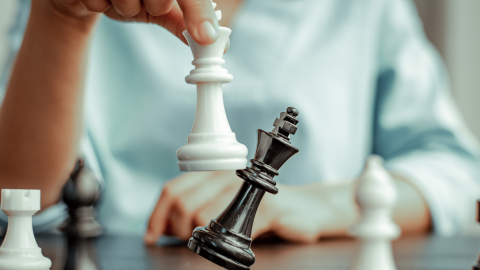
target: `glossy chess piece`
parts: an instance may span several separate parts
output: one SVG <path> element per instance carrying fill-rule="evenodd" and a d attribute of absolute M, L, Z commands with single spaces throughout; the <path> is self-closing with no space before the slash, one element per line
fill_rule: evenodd
<path fill-rule="evenodd" d="M 187 144 L 178 149 L 177 156 L 179 161 L 178 164 L 180 171 L 231 170 L 246 168 L 247 163 L 247 148 L 236 140 L 235 133 L 233 133 L 228 122 L 224 106 L 222 84 L 231 82 L 234 78 L 226 69 L 222 68 L 222 64 L 224 64 L 223 55 L 231 30 L 225 27 L 219 27 L 219 32 L 218 39 L 212 44 L 204 46 L 196 43 L 186 29 L 183 33 L 186 38 L 194 56 L 194 60 L 192 63 L 195 67 L 185 79 L 188 84 L 196 84 L 197 90 L 197 101 L 195 119 L 191 133 L 188 137 Z M 220 18 L 219 11 L 216 11 L 217 18 Z"/>
<path fill-rule="evenodd" d="M 69 179 L 63 189 L 63 200 L 68 207 L 69 217 L 60 229 L 70 237 L 86 238 L 99 236 L 102 232 L 102 227 L 96 220 L 94 214 L 94 204 L 97 200 L 100 194 L 101 188 L 100 182 L 97 176 L 91 171 L 85 168 L 84 167 L 84 163 L 82 159 L 78 159 L 74 170 L 71 174 Z"/>
<path fill-rule="evenodd" d="M 68 207 L 69 217 L 60 229 L 67 236 L 67 258 L 65 264 L 64 270 L 95 270 L 100 269 L 95 254 L 95 239 L 102 234 L 102 227 L 96 220 L 94 214 L 94 205 L 100 196 L 101 186 L 98 177 L 91 171 L 85 168 L 84 163 L 82 159 L 78 159 L 74 169 L 63 190 L 63 200 Z"/>
<path fill-rule="evenodd" d="M 358 184 L 355 193 L 355 200 L 359 208 L 361 216 L 359 221 L 355 224 L 350 233 L 360 239 L 360 245 L 349 269 L 352 270 L 396 270 L 391 244 L 392 240 L 398 238 L 401 232 L 397 224 L 395 224 L 392 218 L 393 209 L 396 203 L 397 193 L 393 179 L 383 166 L 383 160 L 380 156 L 372 155 L 367 159 L 364 171 L 358 180 Z"/>
<path fill-rule="evenodd" d="M 255 156 L 251 161 L 251 167 L 236 171 L 237 176 L 243 179 L 244 183 L 231 203 L 217 218 L 204 227 L 197 227 L 193 232 L 188 244 L 189 248 L 198 254 L 215 263 L 227 269 L 233 270 L 248 269 L 255 261 L 255 256 L 250 248 L 252 242 L 251 235 L 252 227 L 257 209 L 266 191 L 273 194 L 279 193 L 273 177 L 279 174 L 278 170 L 287 160 L 300 150 L 291 145 L 289 137 L 296 133 L 298 121 L 295 117 L 299 114 L 295 108 L 289 107 L 286 112 L 281 113 L 280 117 L 275 120 L 273 132 L 258 130 L 258 141 Z"/>
<path fill-rule="evenodd" d="M 95 238 L 80 238 L 73 236 L 67 236 L 67 258 L 65 263 L 64 270 L 98 270 L 102 268 L 99 266 L 96 254 Z"/>
<path fill-rule="evenodd" d="M 477 221 L 480 222 L 480 200 L 477 200 Z M 479 256 L 476 263 L 472 268 L 472 270 L 480 270 L 480 254 Z"/>
<path fill-rule="evenodd" d="M 1 209 L 8 215 L 8 226 L 6 235 L 0 248 L 0 269 L 5 270 L 21 269 L 38 270 L 48 270 L 52 265 L 51 260 L 42 255 L 41 249 L 37 244 L 33 231 L 32 220 L 32 216 L 40 210 L 40 190 L 12 189 L 2 189 L 1 194 Z"/>

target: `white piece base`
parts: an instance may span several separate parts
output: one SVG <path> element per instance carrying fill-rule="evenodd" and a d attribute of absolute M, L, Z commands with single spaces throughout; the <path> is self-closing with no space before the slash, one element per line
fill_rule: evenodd
<path fill-rule="evenodd" d="M 0 248 L 0 270 L 49 270 L 52 264 L 51 260 L 47 258 L 42 255 L 41 248 L 21 249 L 16 249 Z"/>
<path fill-rule="evenodd" d="M 194 161 L 188 162 L 190 161 L 179 162 L 178 164 L 180 171 L 208 171 L 227 170 L 231 170 L 244 169 L 248 166 L 246 160 L 237 160 L 233 159 L 229 160 L 221 159 L 219 160 L 212 160 Z"/>
<path fill-rule="evenodd" d="M 213 134 L 198 133 L 189 135 L 187 144 L 177 150 L 177 156 L 179 161 L 178 164 L 180 171 L 200 171 L 223 170 L 233 170 L 246 168 L 247 164 L 247 159 L 245 158 L 248 152 L 246 146 L 236 141 L 234 133 L 217 133 Z"/>
<path fill-rule="evenodd" d="M 361 240 L 356 257 L 351 265 L 350 270 L 395 270 L 397 269 L 394 262 L 391 245 L 390 241 L 385 239 L 369 239 L 367 240 Z"/>

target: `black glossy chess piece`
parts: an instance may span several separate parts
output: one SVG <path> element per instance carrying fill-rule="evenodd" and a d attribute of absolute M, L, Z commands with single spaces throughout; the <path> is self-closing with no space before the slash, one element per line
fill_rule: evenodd
<path fill-rule="evenodd" d="M 84 163 L 82 159 L 78 159 L 72 173 L 63 190 L 63 200 L 68 207 L 69 217 L 60 229 L 67 236 L 67 255 L 64 270 L 96 270 L 100 269 L 95 254 L 95 238 L 101 235 L 102 231 L 102 226 L 95 220 L 94 213 L 94 205 L 100 196 L 101 188 L 100 181 L 93 172 L 84 167 Z"/>
<path fill-rule="evenodd" d="M 99 236 L 102 232 L 102 226 L 95 220 L 94 213 L 94 204 L 100 195 L 101 187 L 98 177 L 91 171 L 85 168 L 82 159 L 78 159 L 75 168 L 71 174 L 69 179 L 63 189 L 63 200 L 68 207 L 69 217 L 60 229 L 62 231 L 66 234 L 71 237 L 86 238 Z"/>
<path fill-rule="evenodd" d="M 98 270 L 102 268 L 99 265 L 98 260 L 96 256 L 96 251 L 95 238 L 80 238 L 72 236 L 68 236 L 67 241 L 67 256 L 64 268 L 64 270 Z"/>
<path fill-rule="evenodd" d="M 235 270 L 249 269 L 255 261 L 255 256 L 250 248 L 252 243 L 251 236 L 252 227 L 256 211 L 266 191 L 273 194 L 279 193 L 273 177 L 279 174 L 278 169 L 291 157 L 300 150 L 291 145 L 289 137 L 296 133 L 298 121 L 295 117 L 299 114 L 295 108 L 289 107 L 286 112 L 282 112 L 274 123 L 275 127 L 271 133 L 258 129 L 258 141 L 255 156 L 251 161 L 251 167 L 236 171 L 237 176 L 243 179 L 244 183 L 231 203 L 217 218 L 204 227 L 198 227 L 194 230 L 187 246 L 196 253 L 226 269 Z"/>
<path fill-rule="evenodd" d="M 477 222 L 479 222 L 480 224 L 480 200 L 477 200 Z M 480 270 L 480 254 L 479 256 L 476 263 L 472 268 L 472 270 Z"/>

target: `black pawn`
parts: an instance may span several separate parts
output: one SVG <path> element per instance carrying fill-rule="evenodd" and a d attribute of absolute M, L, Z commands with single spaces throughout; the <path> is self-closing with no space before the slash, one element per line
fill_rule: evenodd
<path fill-rule="evenodd" d="M 480 200 L 477 200 L 477 221 L 480 222 Z M 476 263 L 472 268 L 474 270 L 480 270 L 480 254 L 479 256 Z"/>
<path fill-rule="evenodd" d="M 60 229 L 70 237 L 83 238 L 96 237 L 102 234 L 102 226 L 95 220 L 94 213 L 94 204 L 97 200 L 100 194 L 101 188 L 100 181 L 93 172 L 84 168 L 84 164 L 82 159 L 79 159 L 76 164 L 75 168 L 63 189 L 63 200 L 68 207 L 69 217 Z"/>
<path fill-rule="evenodd" d="M 231 203 L 215 220 L 211 220 L 210 224 L 204 227 L 197 227 L 193 232 L 188 244 L 189 248 L 198 254 L 222 267 L 232 270 L 243 270 L 248 269 L 255 263 L 255 256 L 250 248 L 252 242 L 251 233 L 256 211 L 266 191 L 273 194 L 279 193 L 273 177 L 278 175 L 278 169 L 291 157 L 300 150 L 290 144 L 289 137 L 295 133 L 297 129 L 296 125 L 299 121 L 295 118 L 299 113 L 294 107 L 289 107 L 286 112 L 282 112 L 274 123 L 275 128 L 271 133 L 259 129 L 257 146 L 255 156 L 251 161 L 251 167 L 236 171 L 237 176 L 243 179 L 244 183 Z"/>

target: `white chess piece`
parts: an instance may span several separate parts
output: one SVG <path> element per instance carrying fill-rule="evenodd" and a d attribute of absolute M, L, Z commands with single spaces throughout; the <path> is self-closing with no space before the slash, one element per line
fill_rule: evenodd
<path fill-rule="evenodd" d="M 197 84 L 197 104 L 195 118 L 191 133 L 188 137 L 187 144 L 178 149 L 177 153 L 179 170 L 186 171 L 225 170 L 244 169 L 247 164 L 246 158 L 248 151 L 246 147 L 238 142 L 228 123 L 223 101 L 222 83 L 228 83 L 232 81 L 233 77 L 226 69 L 222 68 L 222 64 L 224 64 L 223 55 L 231 30 L 225 27 L 219 27 L 219 33 L 217 41 L 210 45 L 203 46 L 196 43 L 186 30 L 183 33 L 187 40 L 193 53 L 194 59 L 192 63 L 195 67 L 185 79 L 188 84 Z M 217 18 L 221 18 L 221 13 L 216 10 Z"/>
<path fill-rule="evenodd" d="M 400 234 L 400 229 L 392 220 L 392 211 L 396 201 L 396 190 L 393 180 L 387 171 L 383 167 L 383 159 L 378 156 L 372 156 L 367 159 L 364 171 L 359 179 L 357 189 L 355 193 L 355 199 L 359 207 L 361 213 L 361 217 L 358 223 L 351 229 L 350 233 L 360 239 L 360 246 L 350 268 L 352 270 L 396 270 L 391 245 L 391 240 L 397 238 Z"/>
<path fill-rule="evenodd" d="M 36 212 L 40 210 L 40 190 L 3 189 L 2 188 L 1 201 L 1 208 L 8 216 L 8 223 L 7 232 L 3 242 L 0 248 L 0 270 L 45 270 L 50 269 L 52 264 L 50 259 L 43 256 L 40 248 L 37 244 L 33 233 L 32 222 L 32 217 Z"/>

